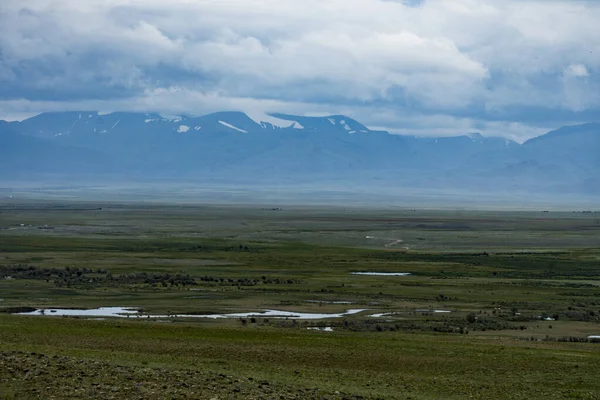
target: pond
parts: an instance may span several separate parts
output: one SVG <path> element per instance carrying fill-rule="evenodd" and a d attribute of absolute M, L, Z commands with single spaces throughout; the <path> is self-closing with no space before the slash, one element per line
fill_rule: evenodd
<path fill-rule="evenodd" d="M 264 317 L 280 319 L 285 318 L 307 320 L 312 320 L 332 318 L 339 318 L 356 314 L 367 310 L 364 309 L 350 309 L 340 313 L 308 313 L 277 310 L 272 310 L 256 311 L 240 313 L 214 314 L 186 314 L 156 315 L 142 314 L 136 308 L 113 307 L 103 307 L 95 309 L 60 309 L 56 308 L 44 309 L 40 309 L 30 312 L 18 313 L 19 315 L 42 316 L 59 316 L 90 317 L 151 318 L 203 318 L 214 319 Z"/>
<path fill-rule="evenodd" d="M 288 318 L 306 320 L 312 320 L 332 318 L 340 318 L 346 316 L 353 315 L 365 311 L 365 309 L 351 309 L 341 313 L 307 313 L 276 310 L 265 310 L 261 312 L 253 312 L 239 313 L 223 314 L 201 315 L 177 315 L 177 317 L 185 317 L 208 318 L 214 319 L 229 318 L 250 318 L 248 317 Z"/>
<path fill-rule="evenodd" d="M 411 275 L 411 273 L 401 272 L 391 272 L 393 273 L 385 272 L 353 272 L 350 274 L 354 275 L 358 275 L 379 276 L 406 276 Z"/>
<path fill-rule="evenodd" d="M 400 314 L 407 314 L 411 312 L 428 313 L 451 313 L 451 311 L 447 310 L 428 310 L 420 309 L 420 310 L 398 312 L 396 312 L 378 313 L 369 315 L 369 317 L 375 318 L 390 317 Z"/>
<path fill-rule="evenodd" d="M 131 315 L 139 314 L 138 310 L 134 308 L 114 307 L 101 307 L 94 309 L 59 309 L 55 308 L 45 309 L 39 309 L 31 312 L 17 313 L 20 315 L 37 315 L 60 316 L 100 317 L 127 317 Z"/>
<path fill-rule="evenodd" d="M 332 332 L 334 331 L 333 327 L 308 327 L 307 330 L 311 330 L 327 332 Z"/>

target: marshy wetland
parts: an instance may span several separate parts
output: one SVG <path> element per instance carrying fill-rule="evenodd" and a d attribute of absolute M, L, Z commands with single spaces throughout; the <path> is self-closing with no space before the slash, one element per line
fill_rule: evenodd
<path fill-rule="evenodd" d="M 0 399 L 58 398 L 208 398 L 293 398 L 532 399 L 599 398 L 600 337 L 600 214 L 571 212 L 461 211 L 311 207 L 231 206 L 44 202 L 4 200 L 0 205 Z"/>

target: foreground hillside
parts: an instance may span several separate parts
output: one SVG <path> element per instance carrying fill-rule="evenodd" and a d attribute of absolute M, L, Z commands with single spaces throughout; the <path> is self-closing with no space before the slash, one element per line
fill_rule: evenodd
<path fill-rule="evenodd" d="M 517 340 L 424 334 L 391 333 L 365 334 L 337 334 L 246 328 L 191 327 L 182 324 L 72 321 L 58 319 L 14 321 L 14 317 L 0 317 L 3 334 L 0 344 L 5 350 L 0 355 L 0 399 L 56 398 L 61 399 L 308 399 L 506 399 L 508 394 L 511 399 L 596 399 L 600 388 L 595 372 L 600 366 L 597 345 L 570 343 L 530 343 Z"/>
<path fill-rule="evenodd" d="M 506 399 L 530 399 L 597 399 L 600 331 L 598 213 L 461 211 L 306 207 L 288 208 L 63 202 L 3 202 L 0 213 L 0 399 L 150 398 L 391 399 Z"/>

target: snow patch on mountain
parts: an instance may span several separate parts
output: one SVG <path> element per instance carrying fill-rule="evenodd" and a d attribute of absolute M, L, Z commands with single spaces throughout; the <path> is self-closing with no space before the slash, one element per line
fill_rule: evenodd
<path fill-rule="evenodd" d="M 236 127 L 235 126 L 223 121 L 219 120 L 218 122 L 222 125 L 231 129 L 233 129 L 240 132 L 247 133 L 248 133 L 247 131 L 240 128 Z"/>
<path fill-rule="evenodd" d="M 181 133 L 188 132 L 190 128 L 189 126 L 185 125 L 180 125 L 177 130 L 177 132 Z"/>
<path fill-rule="evenodd" d="M 464 135 L 468 137 L 474 142 L 484 143 L 484 139 L 485 139 L 480 133 L 474 132 L 475 133 L 470 133 L 466 135 Z"/>
<path fill-rule="evenodd" d="M 162 117 L 163 121 L 168 121 L 176 123 L 183 121 L 181 116 L 165 115 L 161 115 L 163 114 L 159 115 Z"/>
<path fill-rule="evenodd" d="M 264 129 L 274 129 L 279 128 L 283 129 L 288 128 L 301 129 L 305 128 L 298 121 L 290 120 L 286 120 L 272 116 L 268 114 L 264 113 L 250 113 L 246 115 L 258 124 Z"/>

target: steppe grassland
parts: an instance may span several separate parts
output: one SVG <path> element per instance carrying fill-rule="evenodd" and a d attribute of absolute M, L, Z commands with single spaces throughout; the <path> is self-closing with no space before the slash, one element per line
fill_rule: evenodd
<path fill-rule="evenodd" d="M 90 321 L 82 319 L 5 315 L 0 318 L 0 349 L 66 356 L 87 362 L 106 362 L 106 371 L 125 365 L 137 372 L 190 370 L 205 374 L 204 392 L 242 397 L 295 396 L 434 398 L 502 398 L 509 389 L 515 398 L 592 398 L 599 388 L 594 378 L 599 358 L 597 344 L 557 341 L 598 334 L 600 254 L 597 250 L 600 226 L 598 214 L 517 212 L 416 211 L 397 209 L 292 208 L 143 205 L 32 203 L 16 206 L 5 203 L 0 211 L 0 265 L 5 271 L 19 265 L 38 271 L 32 277 L 22 272 L 0 282 L 0 307 L 7 311 L 14 307 L 136 307 L 151 315 L 227 313 L 273 309 L 300 312 L 338 313 L 354 307 L 368 310 L 342 319 L 312 321 L 256 318 L 221 320 L 201 318 Z M 22 380 L 0 382 L 0 386 L 17 398 L 35 395 Z M 244 385 L 248 378 L 268 380 L 272 393 Z M 351 275 L 358 272 L 411 272 L 410 276 L 392 277 Z M 209 383 L 213 372 L 227 375 L 227 379 L 218 390 Z M 107 386 L 127 389 L 127 384 L 104 375 Z M 175 388 L 168 382 L 156 388 L 156 398 Z M 331 326 L 334 332 L 308 331 L 312 326 Z M 64 388 L 67 378 L 54 371 Z M 420 310 L 450 310 L 445 315 Z M 25 364 L 30 361 L 24 353 L 17 354 Z M 311 387 L 321 392 L 297 392 Z M 194 282 L 183 284 L 183 276 Z M 388 314 L 381 319 L 372 314 Z"/>

